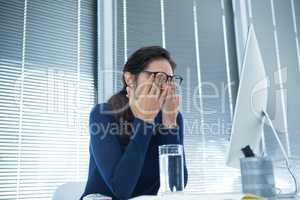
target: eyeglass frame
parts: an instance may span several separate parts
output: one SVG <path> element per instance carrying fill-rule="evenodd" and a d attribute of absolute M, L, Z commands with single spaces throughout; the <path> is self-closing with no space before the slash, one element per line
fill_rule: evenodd
<path fill-rule="evenodd" d="M 149 74 L 154 74 L 154 76 L 155 78 L 158 73 L 162 73 L 166 75 L 167 76 L 166 83 L 168 80 L 172 80 L 171 81 L 175 78 L 179 78 L 180 82 L 179 80 L 179 85 L 181 85 L 183 80 L 183 77 L 179 75 L 173 75 L 173 76 L 166 74 L 168 73 L 157 71 L 155 72 L 144 70 L 140 72 L 145 72 Z"/>

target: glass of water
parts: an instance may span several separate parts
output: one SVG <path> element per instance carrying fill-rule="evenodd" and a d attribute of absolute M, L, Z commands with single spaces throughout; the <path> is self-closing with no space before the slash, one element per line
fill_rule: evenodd
<path fill-rule="evenodd" d="M 170 145 L 165 145 L 159 146 L 159 157 L 160 179 L 160 185 L 159 194 L 162 195 L 168 193 L 180 191 L 184 191 L 184 171 L 183 150 L 183 145 L 172 144 Z"/>

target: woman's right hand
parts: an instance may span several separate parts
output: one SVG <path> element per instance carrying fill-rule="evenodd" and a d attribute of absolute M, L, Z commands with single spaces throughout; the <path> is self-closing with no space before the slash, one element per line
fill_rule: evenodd
<path fill-rule="evenodd" d="M 158 113 L 166 97 L 167 93 L 167 89 L 166 89 L 162 91 L 160 87 L 157 83 L 157 81 L 154 81 L 154 75 L 152 74 L 144 83 L 136 88 L 127 86 L 126 88 L 129 100 L 129 105 L 135 117 L 139 118 L 147 122 L 153 123 L 155 117 Z M 137 90 L 141 90 L 140 94 L 138 96 L 137 94 Z"/>

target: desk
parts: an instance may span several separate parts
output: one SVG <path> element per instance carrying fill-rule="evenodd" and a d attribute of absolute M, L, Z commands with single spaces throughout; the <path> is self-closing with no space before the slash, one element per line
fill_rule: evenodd
<path fill-rule="evenodd" d="M 198 194 L 180 193 L 176 193 L 172 194 L 163 196 L 143 196 L 134 198 L 131 200 L 203 200 L 239 200 L 245 195 L 233 193 L 229 193 L 211 194 Z M 287 199 L 278 199 L 281 200 L 300 200 L 300 198 L 298 195 L 296 198 L 292 199 L 291 198 Z"/>
<path fill-rule="evenodd" d="M 189 194 L 183 193 L 185 194 L 179 193 L 175 193 L 173 194 L 161 196 L 143 196 L 132 199 L 133 200 L 202 200 L 200 199 L 207 200 L 240 200 L 242 196 L 243 195 L 235 194 Z"/>

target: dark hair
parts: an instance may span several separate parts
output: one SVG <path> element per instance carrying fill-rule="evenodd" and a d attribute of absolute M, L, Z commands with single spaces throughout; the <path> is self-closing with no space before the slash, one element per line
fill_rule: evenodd
<path fill-rule="evenodd" d="M 134 52 L 128 59 L 124 66 L 122 79 L 123 87 L 121 90 L 109 98 L 108 103 L 112 109 L 114 116 L 120 124 L 120 132 L 121 140 L 124 145 L 127 145 L 129 141 L 130 126 L 126 126 L 133 121 L 134 117 L 132 112 L 129 106 L 129 101 L 126 95 L 127 94 L 126 87 L 127 86 L 124 77 L 124 72 L 129 72 L 132 74 L 138 74 L 146 68 L 152 61 L 161 59 L 165 59 L 169 62 L 171 66 L 173 71 L 174 71 L 176 67 L 176 63 L 172 59 L 169 52 L 165 49 L 159 46 L 146 46 L 148 47 L 143 47 Z"/>

